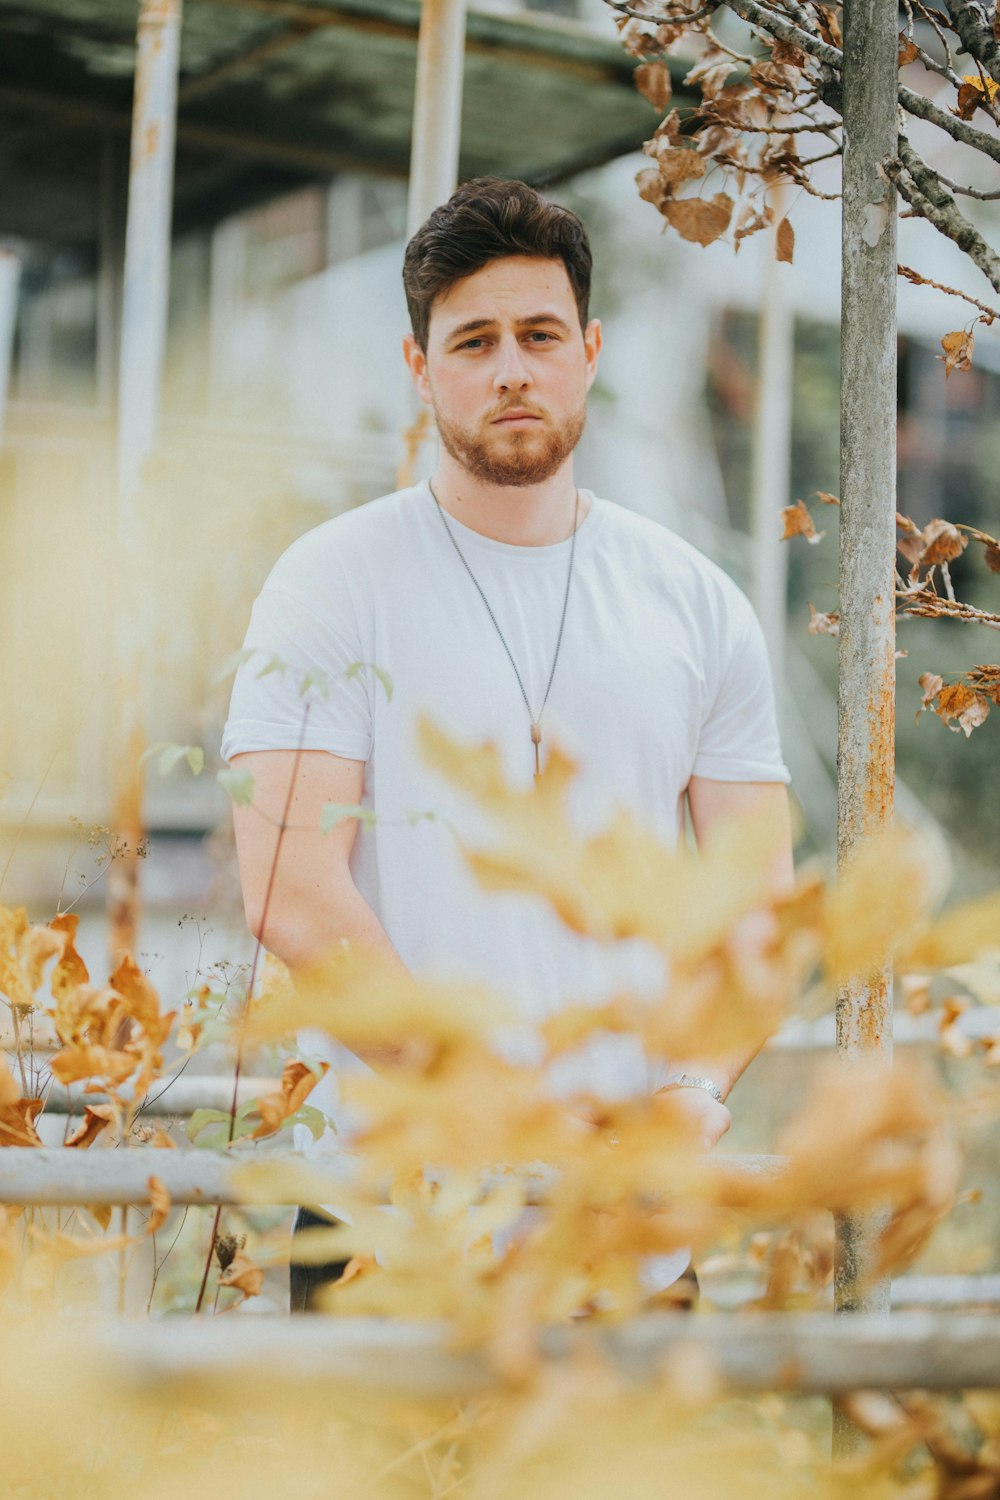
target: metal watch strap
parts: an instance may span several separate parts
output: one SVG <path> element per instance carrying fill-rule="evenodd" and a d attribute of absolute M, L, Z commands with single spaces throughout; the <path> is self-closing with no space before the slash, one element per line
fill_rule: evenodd
<path fill-rule="evenodd" d="M 687 1087 L 697 1087 L 703 1089 L 712 1095 L 720 1104 L 725 1102 L 720 1088 L 712 1079 L 702 1076 L 690 1075 L 682 1072 L 674 1076 L 656 1092 L 664 1092 Z"/>

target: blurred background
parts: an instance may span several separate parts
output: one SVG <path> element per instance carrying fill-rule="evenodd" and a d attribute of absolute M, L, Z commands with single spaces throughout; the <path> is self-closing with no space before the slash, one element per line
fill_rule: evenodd
<path fill-rule="evenodd" d="M 396 488 L 415 412 L 399 348 L 407 322 L 399 272 L 427 137 L 414 139 L 419 29 L 441 23 L 442 0 L 186 0 L 145 0 L 143 19 L 176 49 L 176 148 L 169 92 L 141 100 L 146 124 L 130 155 L 138 15 L 137 0 L 0 0 L 0 851 L 0 899 L 42 920 L 68 907 L 82 914 L 81 952 L 102 973 L 105 887 L 115 851 L 116 778 L 121 778 L 120 700 L 130 700 L 144 740 L 204 747 L 205 773 L 147 763 L 138 955 L 172 1006 L 205 974 L 234 975 L 248 958 L 226 795 L 214 777 L 230 682 L 218 674 L 242 640 L 251 603 L 277 555 L 297 535 L 330 516 Z M 753 597 L 768 635 L 805 856 L 830 862 L 835 841 L 836 640 L 807 634 L 808 608 L 837 609 L 837 512 L 809 497 L 838 490 L 839 207 L 790 189 L 784 202 L 796 232 L 794 263 L 777 265 L 770 234 L 703 249 L 669 234 L 633 182 L 660 114 L 638 91 L 611 12 L 600 0 L 489 0 L 466 12 L 457 174 L 521 177 L 582 215 L 596 256 L 592 313 L 604 321 L 605 346 L 576 473 L 595 492 L 671 526 L 723 565 Z M 939 338 L 966 320 L 951 298 L 900 284 L 899 506 L 921 526 L 937 515 L 996 530 L 1000 496 L 1000 338 L 981 331 L 972 370 L 945 380 Z M 916 724 L 919 673 L 957 671 L 996 654 L 985 632 L 949 622 L 904 622 L 899 639 L 898 810 L 931 839 L 942 878 L 967 895 L 996 884 L 1000 802 L 989 793 L 998 728 L 990 721 L 967 741 L 927 714 Z M 900 257 L 936 279 L 965 287 L 972 273 L 927 226 L 902 223 Z M 169 256 L 125 268 L 131 178 L 137 224 L 168 213 Z M 958 597 L 995 609 L 978 548 L 952 565 Z M 781 544 L 780 508 L 807 498 L 827 537 Z M 802 1083 L 797 1062 L 785 1093 L 759 1092 L 755 1146 Z M 425 110 L 455 87 L 454 69 L 423 84 Z M 433 434 L 413 457 L 414 479 L 433 471 Z M 686 103 L 683 58 L 671 60 L 676 103 Z"/>

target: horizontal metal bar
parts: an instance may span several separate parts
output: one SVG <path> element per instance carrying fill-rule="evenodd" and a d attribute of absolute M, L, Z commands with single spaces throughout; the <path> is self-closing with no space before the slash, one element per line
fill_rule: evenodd
<path fill-rule="evenodd" d="M 540 1340 L 544 1355 L 555 1362 L 570 1358 L 585 1348 L 599 1348 L 630 1380 L 658 1380 L 674 1366 L 680 1375 L 697 1355 L 699 1375 L 707 1365 L 725 1387 L 747 1390 L 785 1390 L 832 1395 L 865 1388 L 946 1390 L 1000 1387 L 1000 1316 L 957 1317 L 923 1312 L 884 1317 L 847 1313 L 719 1314 L 704 1318 L 678 1313 L 654 1313 L 611 1328 L 561 1327 L 544 1331 Z M 343 1379 L 358 1387 L 428 1396 L 460 1396 L 486 1390 L 501 1383 L 483 1354 L 454 1352 L 452 1330 L 444 1324 L 402 1323 L 381 1318 L 315 1317 L 289 1322 L 262 1318 L 150 1323 L 106 1327 L 98 1334 L 129 1381 L 151 1384 L 238 1375 L 243 1382 L 253 1370 L 288 1380 Z"/>
<path fill-rule="evenodd" d="M 142 1117 L 189 1117 L 198 1109 L 205 1108 L 229 1111 L 232 1105 L 234 1086 L 233 1075 L 186 1075 L 170 1080 L 162 1079 L 153 1084 L 141 1112 Z M 46 1099 L 45 1115 L 82 1115 L 88 1104 L 108 1103 L 107 1095 L 100 1093 L 84 1093 L 81 1085 L 72 1085 L 69 1089 L 53 1086 Z M 243 1076 L 237 1086 L 237 1107 L 279 1089 L 279 1080 L 271 1077 Z"/>
<path fill-rule="evenodd" d="M 1000 1307 L 1000 1275 L 992 1274 L 965 1275 L 959 1274 L 933 1275 L 907 1274 L 893 1279 L 889 1301 L 893 1309 L 927 1309 Z M 767 1280 L 759 1275 L 734 1275 L 698 1269 L 702 1295 L 711 1306 L 725 1312 L 733 1312 L 764 1296 Z M 828 1299 L 816 1298 L 816 1310 L 833 1309 L 833 1285 L 827 1289 Z"/>
<path fill-rule="evenodd" d="M 164 1184 L 175 1204 L 235 1204 L 246 1200 L 232 1180 L 233 1171 L 258 1160 L 322 1174 L 322 1163 L 294 1152 L 272 1153 L 255 1158 L 245 1151 L 230 1155 L 210 1150 L 160 1149 L 138 1148 L 121 1150 L 0 1147 L 0 1203 L 49 1206 L 145 1204 L 150 1201 L 149 1178 L 152 1173 Z M 750 1173 L 776 1173 L 782 1171 L 786 1158 L 771 1156 L 730 1156 L 713 1158 L 721 1165 L 736 1166 Z M 528 1201 L 545 1201 L 544 1170 L 528 1178 Z M 274 1192 L 273 1204 L 295 1204 L 303 1201 L 293 1175 L 288 1190 Z M 330 1201 L 335 1201 L 338 1184 L 331 1170 Z"/>

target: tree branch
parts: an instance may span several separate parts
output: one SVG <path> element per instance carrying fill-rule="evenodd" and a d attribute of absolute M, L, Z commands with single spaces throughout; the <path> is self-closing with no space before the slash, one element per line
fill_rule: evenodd
<path fill-rule="evenodd" d="M 898 92 L 899 102 L 906 111 L 912 115 L 932 122 L 957 141 L 969 145 L 1000 163 L 1000 139 L 978 130 L 935 104 L 930 100 L 910 89 L 900 85 Z"/>
<path fill-rule="evenodd" d="M 1000 292 L 1000 259 L 971 223 L 959 211 L 954 200 L 941 185 L 936 173 L 914 152 L 905 136 L 898 136 L 898 158 L 884 163 L 884 171 L 913 209 L 959 247 L 982 271 L 996 291 Z"/>
<path fill-rule="evenodd" d="M 842 51 L 785 19 L 775 11 L 753 0 L 723 0 L 727 7 L 743 19 L 774 37 L 796 46 L 836 74 L 840 74 L 843 62 Z M 899 104 L 910 114 L 933 123 L 955 140 L 968 145 L 1000 163 L 1000 139 L 976 129 L 915 91 L 899 84 L 898 91 Z M 683 12 L 672 11 L 668 3 L 660 12 L 640 14 L 618 0 L 606 0 L 612 7 L 627 14 L 634 14 L 649 24 L 675 24 L 688 19 Z M 705 7 L 698 15 L 716 7 Z"/>
<path fill-rule="evenodd" d="M 979 5 L 973 0 L 946 0 L 948 13 L 967 53 L 976 61 L 981 64 L 995 81 L 1000 85 L 1000 44 L 994 36 L 991 28 Z"/>

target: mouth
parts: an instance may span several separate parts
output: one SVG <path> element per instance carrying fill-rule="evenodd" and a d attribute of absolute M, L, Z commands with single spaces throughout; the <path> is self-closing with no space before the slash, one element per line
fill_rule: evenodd
<path fill-rule="evenodd" d="M 527 413 L 513 413 L 494 421 L 493 425 L 501 425 L 510 427 L 519 426 L 524 426 L 541 420 L 537 416 Z"/>

